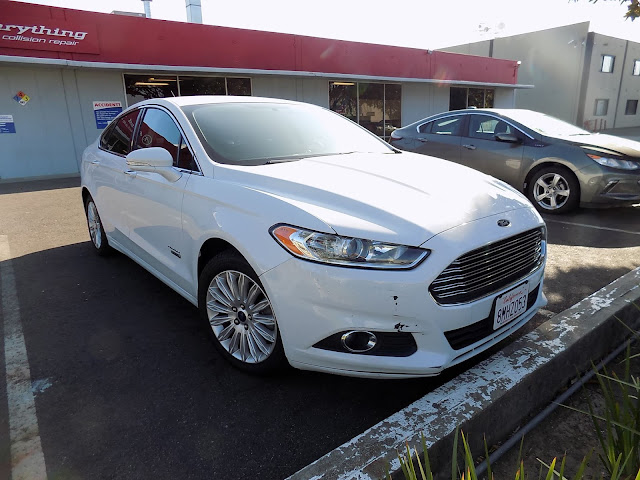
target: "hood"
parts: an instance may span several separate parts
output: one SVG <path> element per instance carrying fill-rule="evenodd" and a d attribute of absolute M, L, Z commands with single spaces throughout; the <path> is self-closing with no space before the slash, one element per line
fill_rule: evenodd
<path fill-rule="evenodd" d="M 257 166 L 226 166 L 215 169 L 216 180 L 233 182 L 275 196 L 313 215 L 324 222 L 340 235 L 418 246 L 436 234 L 465 223 L 499 213 L 522 208 L 532 208 L 524 196 L 503 182 L 466 167 L 432 157 L 404 152 L 399 154 L 362 153 L 311 158 L 290 162 Z M 279 222 L 294 223 L 296 219 L 282 218 Z"/>
<path fill-rule="evenodd" d="M 640 160 L 640 142 L 611 135 L 597 134 L 566 136 L 561 136 L 555 137 L 581 147 L 592 147 L 597 150 L 610 152 L 635 158 Z"/>

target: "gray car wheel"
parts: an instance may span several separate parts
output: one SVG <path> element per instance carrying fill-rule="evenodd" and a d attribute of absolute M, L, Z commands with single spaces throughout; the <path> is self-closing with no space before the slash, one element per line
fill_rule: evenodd
<path fill-rule="evenodd" d="M 275 315 L 270 301 L 255 273 L 244 259 L 236 254 L 222 253 L 212 258 L 204 268 L 200 277 L 199 298 L 199 306 L 202 318 L 208 326 L 213 343 L 226 359 L 238 368 L 253 373 L 267 373 L 278 369 L 286 364 L 284 352 Z"/>
<path fill-rule="evenodd" d="M 543 213 L 558 214 L 565 213 L 573 209 L 578 205 L 580 193 L 579 184 L 574 174 L 569 170 L 560 166 L 550 166 L 540 170 L 533 175 L 527 186 L 527 196 L 537 210 Z"/>

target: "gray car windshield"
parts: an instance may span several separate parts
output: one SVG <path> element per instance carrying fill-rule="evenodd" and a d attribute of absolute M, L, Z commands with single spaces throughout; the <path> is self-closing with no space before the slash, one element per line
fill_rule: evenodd
<path fill-rule="evenodd" d="M 508 112 L 508 116 L 514 120 L 543 135 L 558 136 L 591 135 L 589 132 L 557 118 L 538 112 L 527 110 L 514 110 Z"/>
<path fill-rule="evenodd" d="M 257 165 L 297 160 L 303 158 L 359 152 L 394 153 L 393 149 L 382 140 L 346 118 L 327 110 L 311 105 L 276 103 L 248 103 L 239 103 L 201 104 L 182 107 L 208 153 L 217 162 L 247 165 Z"/>

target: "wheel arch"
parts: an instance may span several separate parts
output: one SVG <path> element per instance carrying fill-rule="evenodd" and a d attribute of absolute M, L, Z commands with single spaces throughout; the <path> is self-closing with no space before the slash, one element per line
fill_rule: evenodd
<path fill-rule="evenodd" d="M 91 195 L 87 187 L 83 186 L 82 189 L 81 193 L 82 197 L 83 205 L 85 205 L 89 197 L 91 197 Z"/>
<path fill-rule="evenodd" d="M 240 256 L 246 261 L 249 262 L 244 255 L 239 250 L 226 240 L 219 238 L 208 238 L 201 246 L 198 253 L 197 270 L 197 277 L 199 280 L 202 271 L 211 258 L 223 251 L 227 251 L 235 253 Z"/>
<path fill-rule="evenodd" d="M 530 181 L 536 173 L 545 168 L 552 167 L 559 167 L 563 169 L 568 170 L 574 177 L 578 185 L 578 194 L 580 199 L 581 193 L 580 182 L 572 167 L 571 169 L 571 164 L 560 161 L 557 159 L 548 159 L 550 160 L 543 161 L 536 164 L 528 171 L 525 177 L 522 187 L 522 191 L 526 192 Z"/>

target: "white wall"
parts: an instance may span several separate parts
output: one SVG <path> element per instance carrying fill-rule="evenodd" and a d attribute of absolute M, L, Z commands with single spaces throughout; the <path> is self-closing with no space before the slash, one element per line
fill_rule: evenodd
<path fill-rule="evenodd" d="M 514 108 L 516 104 L 516 98 L 523 91 L 519 89 L 517 93 L 515 89 L 499 88 L 495 88 L 494 95 L 494 108 Z"/>
<path fill-rule="evenodd" d="M 0 133 L 0 180 L 49 175 L 59 175 L 72 174 L 78 171 L 77 149 L 74 140 L 74 134 L 78 134 L 78 128 L 72 128 L 72 123 L 67 106 L 65 86 L 69 86 L 61 69 L 57 68 L 27 67 L 10 67 L 2 66 L 0 70 L 0 115 L 13 115 L 16 133 Z M 16 102 L 13 98 L 19 90 L 30 96 L 29 102 L 23 106 Z"/>
<path fill-rule="evenodd" d="M 449 110 L 449 86 L 437 86 L 432 84 L 410 83 L 402 83 L 402 127 L 434 114 Z"/>

